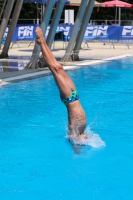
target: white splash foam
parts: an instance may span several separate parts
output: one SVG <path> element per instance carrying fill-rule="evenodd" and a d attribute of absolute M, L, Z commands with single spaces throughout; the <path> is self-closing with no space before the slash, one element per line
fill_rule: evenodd
<path fill-rule="evenodd" d="M 104 141 L 101 139 L 99 135 L 90 130 L 90 127 L 88 126 L 85 131 L 86 136 L 87 134 L 88 139 L 84 139 L 80 137 L 73 137 L 72 139 L 72 143 L 75 145 L 88 145 L 94 148 L 99 148 L 105 146 L 106 146 Z"/>
<path fill-rule="evenodd" d="M 88 137 L 87 142 L 86 140 L 87 144 L 88 145 L 89 145 L 95 148 L 97 148 L 101 147 L 106 146 L 104 141 L 101 139 L 99 135 L 90 130 L 90 127 L 87 127 L 85 131 L 85 133 Z"/>

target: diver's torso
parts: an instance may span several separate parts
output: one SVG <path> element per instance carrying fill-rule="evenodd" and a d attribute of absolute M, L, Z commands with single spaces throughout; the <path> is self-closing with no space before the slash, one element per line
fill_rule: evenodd
<path fill-rule="evenodd" d="M 73 131 L 71 132 L 75 131 L 81 133 L 84 131 L 86 124 L 86 116 L 84 111 L 79 101 L 75 101 L 67 105 L 68 113 L 69 130 L 70 132 Z"/>

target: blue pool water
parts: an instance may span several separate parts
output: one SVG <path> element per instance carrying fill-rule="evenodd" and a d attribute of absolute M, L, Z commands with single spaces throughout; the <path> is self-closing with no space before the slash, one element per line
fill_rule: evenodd
<path fill-rule="evenodd" d="M 37 79 L 16 83 L 0 88 L 0 169 L 0 200 L 81 200 L 79 199 L 88 200 L 133 200 L 133 58 L 128 58 L 90 67 L 85 67 L 72 71 L 68 71 L 68 73 L 74 81 L 79 92 L 81 102 L 86 112 L 87 118 L 87 128 L 86 133 L 90 136 L 90 141 L 87 146 L 81 146 L 74 149 L 68 141 L 66 137 L 67 133 L 67 112 L 65 107 L 60 100 L 58 90 L 51 75 Z"/>

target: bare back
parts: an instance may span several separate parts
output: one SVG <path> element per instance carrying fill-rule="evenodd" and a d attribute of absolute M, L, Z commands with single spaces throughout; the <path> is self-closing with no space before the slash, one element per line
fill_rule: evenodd
<path fill-rule="evenodd" d="M 84 130 L 86 126 L 86 116 L 84 111 L 79 101 L 80 100 L 76 101 L 75 101 L 69 104 L 68 104 L 67 108 L 68 112 L 68 116 L 69 128 L 70 134 L 75 134 L 75 131 L 77 136 L 77 134 L 79 135 L 84 133 Z"/>

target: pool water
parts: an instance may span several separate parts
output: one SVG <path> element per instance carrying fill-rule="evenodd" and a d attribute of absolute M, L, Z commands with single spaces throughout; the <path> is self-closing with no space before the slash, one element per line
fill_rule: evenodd
<path fill-rule="evenodd" d="M 67 72 L 76 84 L 80 97 L 81 102 L 86 112 L 87 118 L 87 127 L 86 132 L 89 136 L 90 140 L 86 146 L 79 146 L 73 147 L 69 142 L 67 138 L 67 112 L 65 107 L 60 100 L 58 90 L 51 75 L 36 79 L 12 84 L 0 88 L 0 178 L 0 200 L 81 200 L 113 200 L 132 200 L 133 198 L 133 58 L 129 58 L 110 62 L 90 67 L 85 67 L 72 71 Z"/>

